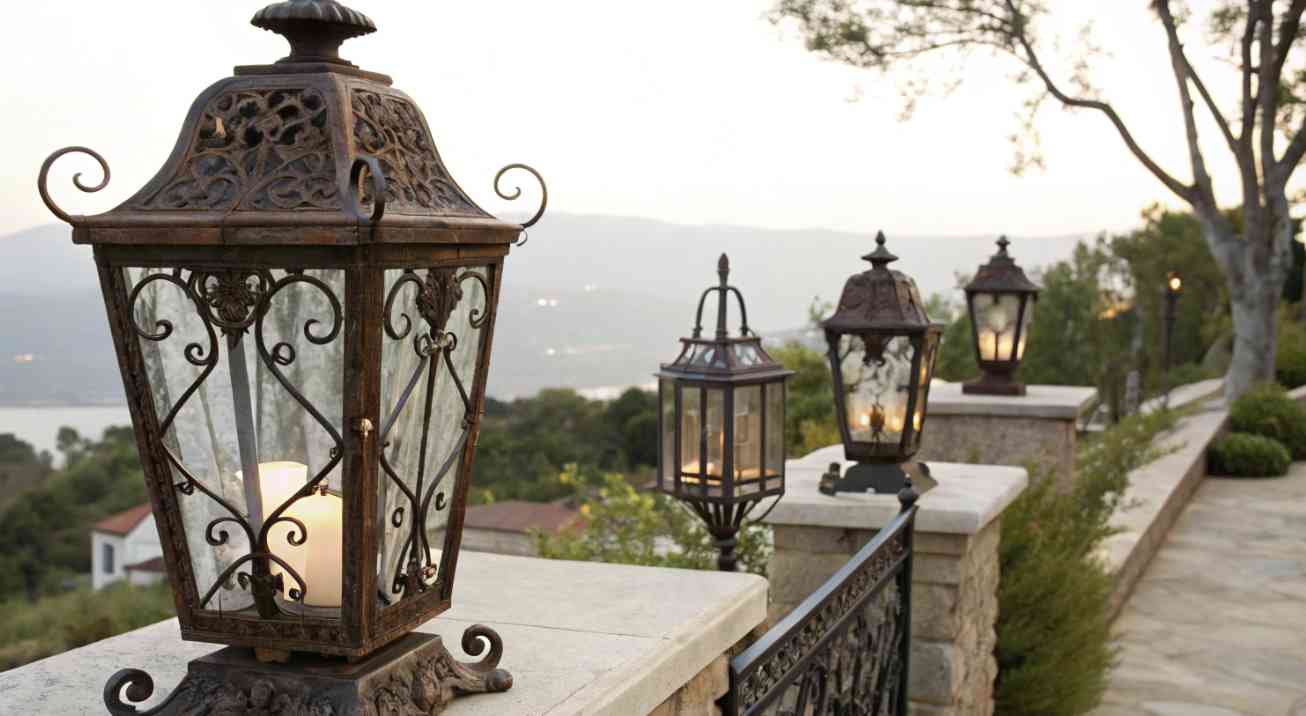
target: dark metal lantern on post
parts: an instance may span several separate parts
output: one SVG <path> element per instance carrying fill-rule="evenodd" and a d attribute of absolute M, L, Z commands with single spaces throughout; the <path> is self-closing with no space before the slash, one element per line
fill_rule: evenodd
<path fill-rule="evenodd" d="M 1168 373 L 1172 369 L 1174 328 L 1177 321 L 1177 303 L 1183 292 L 1183 283 L 1182 276 L 1177 272 L 1172 271 L 1167 274 L 1165 291 L 1164 336 L 1164 347 L 1163 368 Z"/>
<path fill-rule="evenodd" d="M 1039 289 L 1008 254 L 1009 240 L 1002 236 L 997 243 L 999 250 L 988 263 L 980 267 L 975 277 L 965 288 L 977 360 L 983 375 L 976 381 L 963 385 L 963 392 L 969 394 L 1020 396 L 1026 395 L 1026 387 L 1014 379 L 1022 361 L 1039 293 Z"/>
<path fill-rule="evenodd" d="M 835 410 L 847 459 L 858 463 L 841 476 L 838 463 L 822 480 L 820 491 L 827 493 L 872 491 L 894 495 L 910 483 L 903 465 L 918 452 L 926 418 L 929 391 L 943 326 L 930 322 L 913 279 L 887 267 L 898 258 L 887 250 L 885 236 L 879 233 L 875 251 L 863 257 L 873 268 L 848 280 L 835 313 L 823 323 L 834 383 Z M 916 480 L 922 492 L 930 486 L 929 480 Z"/>
<path fill-rule="evenodd" d="M 659 490 L 689 505 L 705 523 L 720 549 L 718 567 L 725 572 L 737 570 L 736 536 L 748 514 L 764 499 L 783 496 L 785 485 L 785 452 L 784 435 L 786 380 L 792 374 L 768 355 L 757 335 L 750 330 L 743 295 L 729 283 L 729 260 L 723 253 L 718 264 L 719 285 L 705 290 L 699 302 L 693 336 L 681 339 L 682 349 L 675 361 L 663 365 L 659 374 Z M 716 334 L 703 338 L 703 311 L 709 296 L 717 295 Z M 742 320 L 739 336 L 730 336 L 727 325 L 728 299 L 732 295 L 737 299 Z"/>
<path fill-rule="evenodd" d="M 456 662 L 437 637 L 412 631 L 450 607 L 505 256 L 544 208 L 523 225 L 500 221 L 476 205 L 448 174 L 418 106 L 383 75 L 361 70 L 338 56 L 342 41 L 376 31 L 372 20 L 331 0 L 294 0 L 272 4 L 255 15 L 253 25 L 285 35 L 292 54 L 273 65 L 243 67 L 202 94 L 189 112 L 175 150 L 155 178 L 118 208 L 96 216 L 72 216 L 57 207 L 47 188 L 50 166 L 66 153 L 85 153 L 100 163 L 104 180 L 80 190 L 97 192 L 109 182 L 109 168 L 100 154 L 78 147 L 59 150 L 40 172 L 40 195 L 55 215 L 72 225 L 75 243 L 92 245 L 183 638 L 232 646 L 191 663 L 188 677 L 151 714 L 198 713 L 206 704 L 227 703 L 232 713 L 438 713 L 455 694 L 507 690 L 512 678 L 497 666 L 503 650 L 499 635 L 479 624 L 465 631 L 461 647 L 481 662 Z M 146 673 L 130 669 L 115 674 L 104 691 L 110 714 L 131 714 L 151 694 L 152 682 Z"/>

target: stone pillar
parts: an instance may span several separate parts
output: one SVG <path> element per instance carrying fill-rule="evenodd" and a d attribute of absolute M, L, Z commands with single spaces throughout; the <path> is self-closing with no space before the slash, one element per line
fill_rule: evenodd
<path fill-rule="evenodd" d="M 1022 466 L 1033 463 L 1056 469 L 1059 483 L 1066 485 L 1073 483 L 1078 423 L 1098 400 L 1096 388 L 1065 386 L 1028 386 L 1026 397 L 965 395 L 960 384 L 936 382 L 931 388 L 927 418 L 917 459 L 928 463 L 943 462 Z"/>
<path fill-rule="evenodd" d="M 998 558 L 1001 514 L 1026 486 L 1028 477 L 1021 468 L 931 463 L 931 475 L 939 483 L 921 497 L 917 519 L 912 602 L 912 658 L 909 688 L 913 713 L 925 716 L 989 716 L 993 711 L 992 691 L 997 668 L 993 655 L 999 577 Z M 787 464 L 787 492 L 766 521 L 774 528 L 775 552 L 770 566 L 771 594 L 770 620 L 775 623 L 820 586 L 898 512 L 897 498 L 889 495 L 821 495 L 816 484 L 829 463 L 842 461 L 842 447 L 834 446 Z"/>

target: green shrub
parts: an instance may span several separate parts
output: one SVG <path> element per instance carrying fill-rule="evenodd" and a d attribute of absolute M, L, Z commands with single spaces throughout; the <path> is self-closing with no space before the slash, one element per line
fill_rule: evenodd
<path fill-rule="evenodd" d="M 1001 571 L 996 655 L 999 671 L 995 692 L 996 712 L 1002 716 L 1079 716 L 1097 707 L 1117 655 L 1110 638 L 1109 603 L 1114 581 L 1095 554 L 1102 541 L 1113 533 L 1108 523 L 1127 486 L 1129 473 L 1160 455 L 1151 445 L 1156 436 L 1173 425 L 1177 417 L 1171 410 L 1126 419 L 1080 449 L 1075 485 L 1069 493 L 1059 490 L 1054 474 L 1031 468 L 1032 486 L 1003 514 L 999 555 Z"/>
<path fill-rule="evenodd" d="M 1276 357 L 1276 380 L 1289 388 L 1295 388 L 1306 385 L 1306 326 L 1300 322 L 1288 319 L 1279 321 L 1278 347 Z"/>
<path fill-rule="evenodd" d="M 1276 440 L 1284 445 L 1294 459 L 1306 459 L 1306 405 L 1290 398 L 1282 387 L 1272 383 L 1264 383 L 1254 387 L 1233 403 L 1230 412 L 1230 425 L 1233 432 L 1264 436 Z"/>
<path fill-rule="evenodd" d="M 1292 459 L 1286 447 L 1278 441 L 1268 437 L 1243 433 L 1234 433 L 1215 442 L 1208 450 L 1208 466 L 1210 474 L 1235 477 L 1262 477 L 1281 476 L 1286 474 Z"/>
<path fill-rule="evenodd" d="M 149 625 L 173 616 L 174 608 L 172 593 L 165 583 L 151 587 L 136 587 L 120 582 L 98 592 L 85 588 L 60 595 L 44 597 L 34 604 L 22 598 L 0 603 L 0 672 L 106 638 Z"/>

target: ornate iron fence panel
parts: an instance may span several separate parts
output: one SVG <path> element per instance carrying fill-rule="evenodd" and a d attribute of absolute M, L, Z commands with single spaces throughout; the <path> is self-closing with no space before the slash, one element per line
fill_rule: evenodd
<path fill-rule="evenodd" d="M 910 606 L 915 493 L 908 488 L 900 497 L 903 507 L 900 514 L 796 609 L 730 663 L 730 690 L 720 703 L 724 716 L 906 716 L 908 701 L 907 689 L 911 615 Z"/>

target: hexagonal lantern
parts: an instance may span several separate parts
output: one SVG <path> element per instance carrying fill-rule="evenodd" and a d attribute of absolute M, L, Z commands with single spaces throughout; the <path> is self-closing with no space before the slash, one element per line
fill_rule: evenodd
<path fill-rule="evenodd" d="M 963 385 L 963 393 L 1020 396 L 1026 393 L 1025 386 L 1014 379 L 1022 361 L 1040 290 L 1008 254 L 1009 240 L 1004 236 L 997 241 L 999 250 L 988 263 L 980 267 L 975 277 L 965 288 L 977 361 L 983 375 L 977 380 Z"/>
<path fill-rule="evenodd" d="M 479 664 L 457 663 L 436 637 L 411 632 L 450 607 L 505 255 L 545 207 L 523 225 L 498 220 L 476 205 L 446 171 L 420 109 L 385 76 L 356 68 L 337 54 L 345 39 L 376 31 L 371 19 L 332 0 L 289 0 L 260 10 L 252 24 L 287 37 L 292 54 L 275 64 L 239 68 L 197 98 L 174 151 L 155 178 L 118 208 L 97 216 L 71 216 L 54 204 L 46 183 L 54 160 L 73 152 L 92 155 L 105 174 L 98 186 L 73 179 L 82 191 L 100 191 L 110 178 L 101 156 L 79 146 L 58 151 L 41 168 L 40 193 L 54 214 L 72 225 L 74 242 L 93 246 L 183 638 L 233 646 L 191 663 L 190 675 L 154 713 L 188 713 L 211 695 L 213 683 L 253 704 L 274 694 L 280 713 L 390 713 L 389 703 L 433 714 L 456 693 L 506 690 L 512 679 L 497 666 L 503 647 L 496 633 L 480 625 L 467 630 L 462 647 L 474 655 L 491 648 Z M 129 701 L 148 699 L 152 683 L 142 671 L 124 670 L 111 679 L 104 696 L 111 714 L 137 713 Z M 392 675 L 416 685 L 400 694 L 383 686 Z M 441 527 L 446 536 L 438 545 L 429 536 Z"/>
<path fill-rule="evenodd" d="M 769 356 L 757 335 L 750 330 L 743 295 L 729 283 L 729 260 L 723 253 L 718 264 L 719 285 L 705 290 L 700 299 L 692 337 L 681 339 L 682 349 L 675 361 L 664 365 L 659 373 L 660 435 L 658 489 L 688 504 L 705 523 L 717 542 L 720 554 L 717 566 L 724 571 L 736 571 L 735 536 L 750 512 L 764 499 L 783 495 L 785 487 L 785 415 L 786 379 L 793 374 Z M 711 338 L 703 338 L 703 310 L 710 295 L 718 298 L 716 332 Z M 727 325 L 728 298 L 735 295 L 741 312 L 740 335 L 730 336 Z"/>
<path fill-rule="evenodd" d="M 858 463 L 843 474 L 836 463 L 822 480 L 821 490 L 827 493 L 875 491 L 892 495 L 911 485 L 908 471 L 903 467 L 918 451 L 926 419 L 929 391 L 943 327 L 930 321 L 913 279 L 887 266 L 899 259 L 887 250 L 884 233 L 876 235 L 877 250 L 863 257 L 873 268 L 848 279 L 835 313 L 822 324 L 826 336 L 834 385 L 835 410 L 847 459 Z M 915 478 L 920 492 L 928 489 L 931 483 L 924 474 Z"/>

